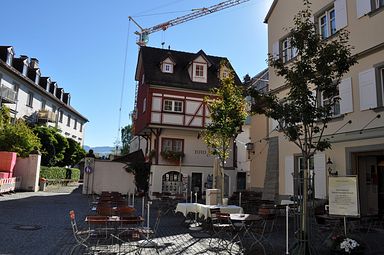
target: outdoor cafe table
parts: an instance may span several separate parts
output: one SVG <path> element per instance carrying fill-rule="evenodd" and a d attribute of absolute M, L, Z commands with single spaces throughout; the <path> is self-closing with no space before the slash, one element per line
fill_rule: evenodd
<path fill-rule="evenodd" d="M 243 208 L 235 205 L 208 205 L 196 203 L 178 203 L 175 212 L 180 212 L 185 216 L 189 215 L 187 214 L 190 213 L 197 213 L 201 216 L 202 216 L 206 219 L 211 217 L 210 213 L 210 209 L 213 208 L 220 208 L 220 212 L 225 213 L 230 213 L 228 214 L 235 213 L 243 213 Z"/>
<path fill-rule="evenodd" d="M 105 229 L 106 233 L 109 230 L 108 227 L 109 226 L 113 227 L 113 231 L 116 233 L 119 227 L 123 225 L 137 225 L 141 224 L 144 220 L 141 216 L 132 218 L 126 217 L 113 216 L 109 216 L 105 218 L 98 218 L 92 215 L 93 216 L 87 216 L 84 221 L 90 224 L 101 225 L 105 224 Z M 124 232 L 127 229 L 123 229 Z M 100 229 L 103 230 L 103 228 Z"/>

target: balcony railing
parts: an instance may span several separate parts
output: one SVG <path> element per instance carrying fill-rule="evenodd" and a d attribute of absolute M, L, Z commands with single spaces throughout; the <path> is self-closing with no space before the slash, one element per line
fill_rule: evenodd
<path fill-rule="evenodd" d="M 6 102 L 7 103 L 15 103 L 17 99 L 17 93 L 13 90 L 4 85 L 1 85 L 0 90 L 0 96 L 1 100 Z"/>
<path fill-rule="evenodd" d="M 54 112 L 46 110 L 40 110 L 38 113 L 38 121 L 41 122 L 51 122 L 55 123 L 56 121 L 56 114 Z"/>

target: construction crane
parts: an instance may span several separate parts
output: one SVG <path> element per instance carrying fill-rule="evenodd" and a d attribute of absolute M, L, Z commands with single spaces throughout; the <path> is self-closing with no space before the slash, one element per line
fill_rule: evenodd
<path fill-rule="evenodd" d="M 212 6 L 207 8 L 203 8 L 193 9 L 191 13 L 168 21 L 148 28 L 143 28 L 130 16 L 128 17 L 130 21 L 134 22 L 134 24 L 141 30 L 134 33 L 139 36 L 137 43 L 140 46 L 146 46 L 149 38 L 149 34 L 162 30 L 164 31 L 170 27 L 192 20 L 212 13 L 241 4 L 251 0 L 228 0 Z"/>

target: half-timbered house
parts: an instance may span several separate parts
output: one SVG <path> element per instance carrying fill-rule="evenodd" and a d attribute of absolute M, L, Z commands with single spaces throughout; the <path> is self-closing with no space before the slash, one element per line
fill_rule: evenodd
<path fill-rule="evenodd" d="M 205 97 L 213 96 L 211 89 L 220 85 L 220 78 L 228 74 L 229 70 L 225 67 L 221 67 L 220 63 L 227 58 L 207 55 L 203 50 L 193 53 L 182 52 L 173 50 L 148 47 L 140 47 L 135 77 L 137 81 L 136 105 L 133 115 L 134 132 L 136 136 L 131 145 L 131 150 L 142 149 L 151 165 L 150 170 L 150 195 L 155 192 L 171 194 L 197 192 L 199 196 L 204 194 L 205 189 L 211 187 L 212 183 L 213 163 L 213 158 L 209 153 L 208 149 L 198 134 L 210 120 L 210 112 L 204 101 Z M 225 195 L 229 195 L 236 190 L 236 174 L 233 156 L 225 164 Z M 235 74 L 235 83 L 242 84 L 239 79 Z"/>

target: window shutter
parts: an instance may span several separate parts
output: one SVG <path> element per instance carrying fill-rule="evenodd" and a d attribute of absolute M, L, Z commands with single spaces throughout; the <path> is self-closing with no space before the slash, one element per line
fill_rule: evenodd
<path fill-rule="evenodd" d="M 340 113 L 342 114 L 346 113 L 353 112 L 353 101 L 352 92 L 351 79 L 349 76 L 349 78 L 342 80 L 339 85 L 340 105 Z"/>
<path fill-rule="evenodd" d="M 279 129 L 279 125 L 278 121 L 272 118 L 271 119 L 271 124 L 270 131 L 276 130 L 277 132 Z"/>
<path fill-rule="evenodd" d="M 348 22 L 347 21 L 347 5 L 346 0 L 337 0 L 334 2 L 335 16 L 336 20 L 335 18 L 336 26 L 336 30 L 339 30 L 347 26 Z"/>
<path fill-rule="evenodd" d="M 279 41 L 277 41 L 273 43 L 272 48 L 272 54 L 274 60 L 275 58 L 275 60 L 279 58 Z"/>
<path fill-rule="evenodd" d="M 365 110 L 378 107 L 377 106 L 377 102 L 376 85 L 375 74 L 375 70 L 376 69 L 372 68 L 365 71 L 359 73 L 359 82 L 360 104 L 360 110 Z"/>
<path fill-rule="evenodd" d="M 292 156 L 286 156 L 285 159 L 285 194 L 288 195 L 293 195 L 293 187 L 294 183 L 293 181 L 294 163 L 294 157 Z"/>
<path fill-rule="evenodd" d="M 319 198 L 322 199 L 326 198 L 326 175 L 327 177 L 326 170 L 326 164 L 325 155 L 324 153 L 314 154 L 314 169 L 315 177 L 314 175 L 315 189 L 315 198 Z"/>
<path fill-rule="evenodd" d="M 369 0 L 356 0 L 357 18 L 359 18 L 365 15 L 371 11 L 371 1 Z"/>

